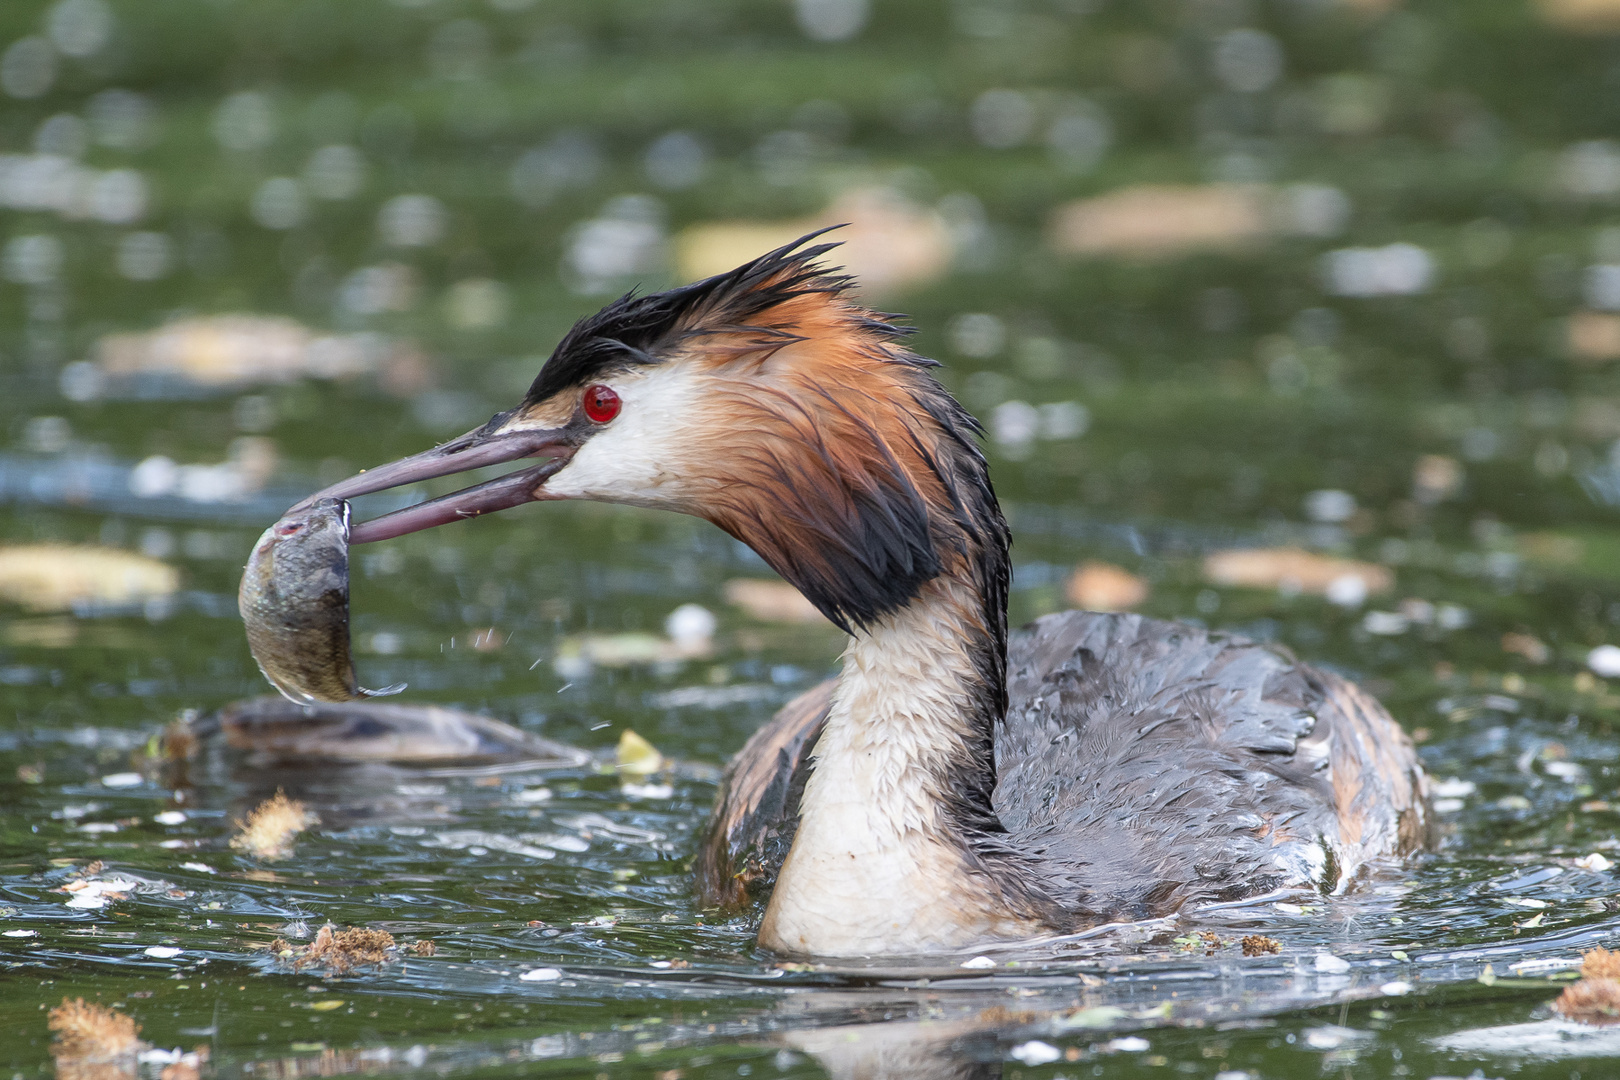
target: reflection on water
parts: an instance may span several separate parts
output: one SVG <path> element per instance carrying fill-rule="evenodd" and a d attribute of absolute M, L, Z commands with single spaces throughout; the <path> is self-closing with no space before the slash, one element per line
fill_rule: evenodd
<path fill-rule="evenodd" d="M 1620 151 L 1611 138 L 1613 4 L 957 2 L 606 7 L 583 0 L 360 0 L 344 5 L 138 5 L 115 0 L 17 0 L 0 12 L 0 700 L 0 980 L 19 1070 L 51 1060 L 43 1007 L 80 995 L 134 1016 L 153 1051 L 139 1069 L 178 1080 L 199 1045 L 218 1074 L 548 1073 L 707 1076 L 1243 1075 L 1604 1075 L 1613 1029 L 1576 1028 L 1546 1012 L 1583 950 L 1617 937 L 1620 493 Z M 698 522 L 593 506 L 531 508 L 355 552 L 353 642 L 368 679 L 491 721 L 410 729 L 417 747 L 483 746 L 404 765 L 347 727 L 313 733 L 357 762 L 316 764 L 267 728 L 213 730 L 218 709 L 264 693 L 235 617 L 237 576 L 255 535 L 303 493 L 467 428 L 517 400 L 562 330 L 621 289 L 663 287 L 837 219 L 873 302 L 911 314 L 950 386 L 986 421 L 995 478 L 1015 532 L 1014 621 L 1082 602 L 1192 620 L 1274 642 L 1356 677 L 1391 705 L 1434 773 L 1444 845 L 1409 868 L 1379 866 L 1347 897 L 1290 894 L 1061 942 L 907 966 L 786 966 L 754 947 L 752 915 L 721 919 L 693 906 L 687 865 L 722 762 L 778 706 L 830 673 L 842 641 L 732 541 Z M 329 920 L 435 946 L 340 976 L 293 967 L 267 946 L 310 939 Z M 318 818 L 275 860 L 231 848 L 240 821 L 280 789 Z M 628 728 L 656 746 L 669 768 L 622 776 L 613 751 Z M 361 499 L 368 517 L 444 489 Z M 195 756 L 168 754 L 182 715 L 196 726 Z M 533 765 L 541 738 L 589 752 Z M 1273 938 L 1279 951 L 1244 956 L 1247 935 Z"/>

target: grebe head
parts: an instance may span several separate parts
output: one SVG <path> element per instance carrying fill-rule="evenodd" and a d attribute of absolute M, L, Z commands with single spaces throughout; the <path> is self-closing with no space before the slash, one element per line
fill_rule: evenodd
<path fill-rule="evenodd" d="M 345 498 L 494 464 L 542 459 L 501 478 L 352 527 L 353 543 L 376 541 L 533 501 L 586 499 L 668 509 L 705 518 L 749 545 L 841 628 L 861 631 L 916 598 L 927 583 L 945 574 L 969 580 L 983 600 L 996 639 L 1005 635 L 1006 533 L 977 443 L 980 427 L 934 379 L 931 363 L 902 346 L 905 330 L 848 298 L 850 280 L 816 263 L 834 244 L 810 244 L 818 232 L 722 275 L 662 293 L 624 297 L 575 325 L 555 349 L 521 402 L 480 427 L 433 450 L 374 469 L 312 496 Z"/>

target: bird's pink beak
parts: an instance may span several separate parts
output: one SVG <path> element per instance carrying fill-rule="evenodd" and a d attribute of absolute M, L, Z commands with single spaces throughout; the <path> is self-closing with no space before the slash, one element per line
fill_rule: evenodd
<path fill-rule="evenodd" d="M 507 417 L 502 414 L 483 426 L 433 449 L 366 471 L 305 498 L 288 512 L 296 512 L 323 498 L 347 499 L 433 478 L 523 459 L 546 458 L 542 463 L 351 527 L 350 544 L 376 542 L 548 498 L 543 491 L 545 481 L 567 464 L 578 445 L 569 428 L 500 432 L 497 425 Z"/>

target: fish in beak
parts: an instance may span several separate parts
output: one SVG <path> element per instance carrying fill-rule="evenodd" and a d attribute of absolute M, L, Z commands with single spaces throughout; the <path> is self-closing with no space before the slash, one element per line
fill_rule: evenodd
<path fill-rule="evenodd" d="M 544 489 L 545 481 L 568 463 L 583 436 L 572 425 L 551 429 L 507 428 L 515 413 L 501 413 L 482 426 L 437 447 L 361 473 L 307 497 L 288 512 L 296 512 L 326 498 L 344 500 L 421 481 L 505 463 L 541 459 L 538 463 L 478 485 L 351 526 L 350 544 L 375 542 L 549 498 Z"/>

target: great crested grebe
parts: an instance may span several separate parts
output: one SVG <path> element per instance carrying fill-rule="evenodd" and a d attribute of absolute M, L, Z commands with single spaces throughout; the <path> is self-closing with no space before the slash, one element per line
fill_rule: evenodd
<path fill-rule="evenodd" d="M 731 762 L 696 865 L 702 900 L 728 907 L 773 884 L 758 940 L 784 953 L 836 956 L 928 953 L 1059 934 L 1297 887 L 1339 892 L 1369 859 L 1420 849 L 1431 832 L 1426 779 L 1407 736 L 1372 697 L 1339 676 L 1297 663 L 1275 648 L 1173 622 L 1074 611 L 1045 617 L 1010 638 L 1007 632 L 1008 536 L 977 441 L 981 428 L 900 340 L 906 331 L 848 298 L 849 282 L 816 262 L 836 244 L 807 245 L 815 233 L 725 274 L 655 295 L 624 297 L 571 328 L 519 404 L 462 437 L 334 485 L 320 495 L 345 498 L 520 458 L 544 460 L 489 482 L 353 526 L 352 543 L 372 542 L 537 500 L 585 499 L 667 509 L 705 518 L 752 548 L 850 636 L 839 677 L 789 703 Z"/>

